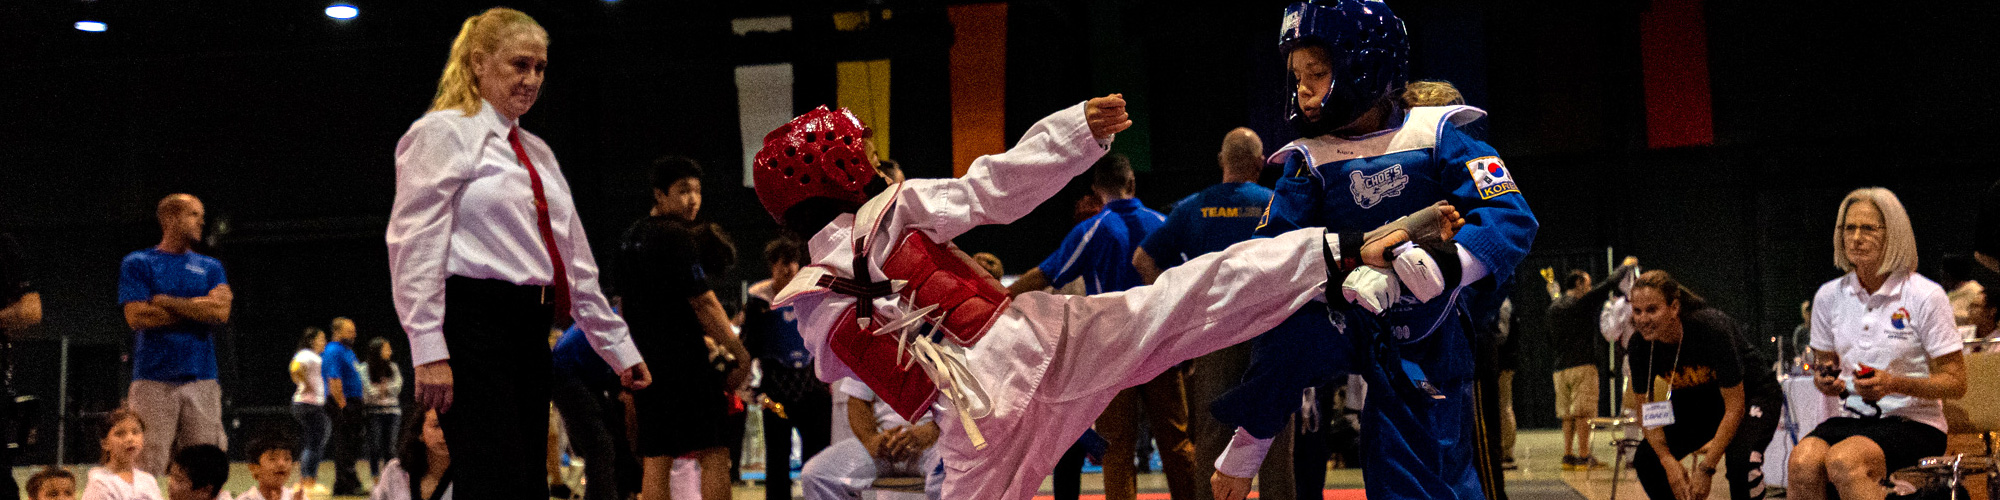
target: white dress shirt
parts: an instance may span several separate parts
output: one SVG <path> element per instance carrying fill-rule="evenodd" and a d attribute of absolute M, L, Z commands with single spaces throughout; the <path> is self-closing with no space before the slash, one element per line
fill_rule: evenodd
<path fill-rule="evenodd" d="M 541 237 L 528 171 L 518 160 L 507 137 L 517 126 L 482 100 L 480 112 L 469 117 L 456 110 L 434 111 L 417 120 L 400 140 L 395 151 L 397 189 L 386 238 L 389 254 L 394 302 L 416 365 L 450 358 L 442 333 L 445 308 L 445 279 L 450 276 L 498 280 L 525 285 L 552 285 L 554 270 Z M 588 335 L 589 342 L 610 365 L 622 370 L 642 361 L 629 338 L 626 323 L 610 309 L 598 283 L 598 269 L 575 210 L 570 190 L 550 147 L 536 135 L 520 129 L 519 140 L 541 178 L 557 250 L 565 260 L 572 307 L 570 314 Z"/>
<path fill-rule="evenodd" d="M 1950 303 L 1940 285 L 1919 275 L 1903 271 L 1890 276 L 1875 293 L 1867 293 L 1853 273 L 1826 283 L 1816 293 L 1812 308 L 1811 348 L 1837 353 L 1843 366 L 1841 378 L 1853 389 L 1852 376 L 1859 363 L 1906 377 L 1930 377 L 1930 360 L 1962 350 L 1962 344 L 1954 325 Z M 1883 416 L 1900 416 L 1944 430 L 1947 426 L 1940 401 L 1892 393 L 1877 402 Z M 1850 408 L 1870 409 L 1860 396 L 1850 396 L 1844 405 Z M 1854 416 L 1853 411 L 1843 409 L 1845 416 Z"/>

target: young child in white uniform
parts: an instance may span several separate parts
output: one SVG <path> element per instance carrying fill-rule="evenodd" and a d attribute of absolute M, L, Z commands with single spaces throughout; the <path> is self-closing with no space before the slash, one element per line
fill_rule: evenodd
<path fill-rule="evenodd" d="M 253 441 L 247 450 L 248 470 L 256 483 L 253 487 L 236 495 L 234 500 L 301 500 L 304 498 L 298 488 L 285 486 L 295 465 L 294 458 L 294 446 L 285 440 L 265 438 Z"/>
<path fill-rule="evenodd" d="M 127 408 L 120 408 L 109 413 L 106 418 L 106 431 L 100 446 L 103 452 L 102 465 L 89 469 L 87 484 L 80 499 L 85 500 L 165 500 L 156 477 L 137 468 L 136 460 L 144 445 L 144 425 L 136 413 Z"/>

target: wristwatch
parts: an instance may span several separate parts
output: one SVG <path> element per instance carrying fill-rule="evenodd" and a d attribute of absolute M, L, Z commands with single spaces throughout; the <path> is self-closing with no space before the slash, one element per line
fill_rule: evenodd
<path fill-rule="evenodd" d="M 1718 470 L 1712 465 L 1703 464 L 1703 465 L 1698 466 L 1698 470 L 1704 474 L 1711 475 L 1715 474 Z"/>

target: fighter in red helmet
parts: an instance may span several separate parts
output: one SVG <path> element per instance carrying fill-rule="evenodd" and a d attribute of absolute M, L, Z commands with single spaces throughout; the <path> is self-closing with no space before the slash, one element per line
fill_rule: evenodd
<path fill-rule="evenodd" d="M 1084 432 L 1119 390 L 1144 382 L 1179 362 L 1244 341 L 1272 326 L 1365 263 L 1381 266 L 1382 251 L 1408 240 L 1444 241 L 1461 221 L 1450 205 L 1434 205 L 1369 233 L 1330 234 L 1317 227 L 1233 246 L 1168 270 L 1151 286 L 1087 297 L 1027 293 L 1010 300 L 999 284 L 949 241 L 980 224 L 1004 224 L 1025 215 L 1105 154 L 1115 133 L 1130 126 L 1121 96 L 1115 94 L 1078 104 L 1038 121 L 1010 151 L 978 158 L 961 178 L 877 183 L 865 125 L 845 110 L 816 109 L 769 133 L 753 164 L 758 196 L 775 220 L 808 238 L 811 261 L 779 294 L 775 304 L 795 306 L 800 333 L 817 360 L 821 380 L 856 377 L 909 421 L 936 409 L 944 480 L 932 498 L 1026 499 L 1031 498 L 1062 452 Z"/>

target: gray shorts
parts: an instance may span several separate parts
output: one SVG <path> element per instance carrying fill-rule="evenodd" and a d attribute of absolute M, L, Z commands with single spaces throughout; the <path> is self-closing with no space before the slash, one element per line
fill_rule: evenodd
<path fill-rule="evenodd" d="M 181 383 L 174 383 L 146 380 L 134 380 L 130 385 L 126 403 L 143 421 L 145 443 L 137 464 L 141 469 L 157 476 L 166 474 L 172 451 L 187 446 L 202 444 L 212 444 L 227 450 L 227 439 L 222 422 L 219 383 L 215 380 L 203 380 Z"/>

